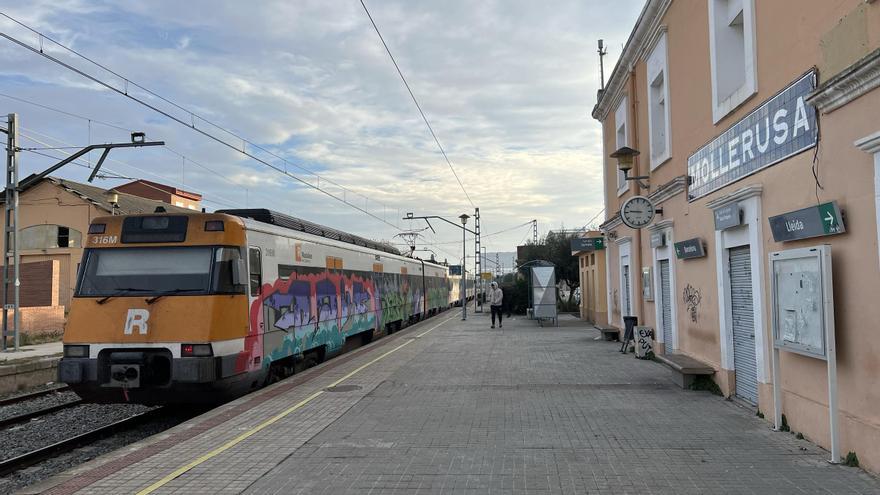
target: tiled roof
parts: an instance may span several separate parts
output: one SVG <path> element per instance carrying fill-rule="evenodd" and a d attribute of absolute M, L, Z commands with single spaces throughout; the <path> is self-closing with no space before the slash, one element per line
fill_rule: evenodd
<path fill-rule="evenodd" d="M 109 191 L 99 187 L 54 177 L 45 177 L 43 181 L 48 181 L 110 213 L 114 211 L 113 205 L 109 201 Z M 115 191 L 118 196 L 118 207 L 115 211 L 116 214 L 128 214 L 151 213 L 155 211 L 157 207 L 161 206 L 168 212 L 193 212 L 193 210 L 179 207 L 160 201 L 145 198 L 125 193 Z M 23 184 L 21 192 L 31 188 L 41 181 L 34 182 L 24 179 L 21 183 Z M 4 199 L 0 197 L 0 203 Z"/>

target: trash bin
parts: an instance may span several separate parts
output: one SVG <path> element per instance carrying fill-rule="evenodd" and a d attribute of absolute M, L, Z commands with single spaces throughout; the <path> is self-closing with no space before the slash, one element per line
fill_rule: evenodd
<path fill-rule="evenodd" d="M 620 351 L 621 353 L 625 353 L 630 342 L 634 342 L 634 331 L 635 327 L 638 323 L 638 318 L 634 316 L 624 316 L 623 319 L 625 327 L 624 336 L 622 340 L 622 345 Z"/>

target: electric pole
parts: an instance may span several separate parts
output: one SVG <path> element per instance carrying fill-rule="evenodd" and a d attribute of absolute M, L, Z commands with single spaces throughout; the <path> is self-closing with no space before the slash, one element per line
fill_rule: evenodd
<path fill-rule="evenodd" d="M 8 114 L 6 128 L 0 131 L 7 134 L 7 160 L 6 173 L 4 242 L 2 332 L 2 351 L 8 350 L 7 338 L 9 334 L 9 310 L 13 311 L 13 322 L 14 350 L 18 352 L 20 341 L 20 281 L 19 224 L 18 220 L 19 198 L 21 188 L 37 183 L 65 165 L 98 148 L 104 150 L 87 180 L 93 182 L 111 149 L 120 148 L 154 146 L 165 145 L 164 141 L 147 142 L 143 132 L 131 132 L 131 143 L 112 143 L 89 145 L 63 159 L 42 172 L 28 177 L 23 184 L 19 184 L 18 163 L 18 153 L 21 149 L 18 145 L 18 121 L 17 114 Z M 12 288 L 12 297 L 9 296 Z"/>
<path fill-rule="evenodd" d="M 480 218 L 479 208 L 475 208 L 475 229 L 474 227 L 475 236 L 475 312 L 481 313 L 483 304 L 482 303 L 483 285 L 482 274 L 481 251 Z"/>
<path fill-rule="evenodd" d="M 11 308 L 14 312 L 13 319 L 14 351 L 18 351 L 20 342 L 20 289 L 19 266 L 18 212 L 19 192 L 18 169 L 18 129 L 17 114 L 13 113 L 7 116 L 7 154 L 5 200 L 4 251 L 3 281 L 2 350 L 6 351 L 8 347 L 7 338 L 9 334 L 8 327 L 8 313 Z M 12 291 L 12 303 L 10 303 L 10 287 Z"/>
<path fill-rule="evenodd" d="M 533 226 L 533 244 L 537 244 L 538 242 L 538 232 L 537 221 L 535 218 L 532 222 Z"/>

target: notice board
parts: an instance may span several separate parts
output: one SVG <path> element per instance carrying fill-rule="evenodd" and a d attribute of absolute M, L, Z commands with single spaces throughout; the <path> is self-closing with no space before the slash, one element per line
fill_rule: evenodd
<path fill-rule="evenodd" d="M 827 360 L 826 332 L 833 331 L 833 321 L 830 325 L 828 319 L 833 317 L 832 283 L 829 245 L 810 247 L 771 253 L 770 260 L 772 274 L 773 328 L 775 347 Z"/>

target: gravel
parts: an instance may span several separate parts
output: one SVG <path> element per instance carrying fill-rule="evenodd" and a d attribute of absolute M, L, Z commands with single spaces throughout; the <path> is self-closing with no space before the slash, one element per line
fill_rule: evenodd
<path fill-rule="evenodd" d="M 63 392 L 58 392 L 45 395 L 28 400 L 11 404 L 4 406 L 0 406 L 0 420 L 23 414 L 34 412 L 38 410 L 78 400 L 78 396 L 73 391 L 67 391 Z"/>
<path fill-rule="evenodd" d="M 175 410 L 142 424 L 137 428 L 118 433 L 112 436 L 48 460 L 17 472 L 8 475 L 0 479 L 0 494 L 12 493 L 22 488 L 44 480 L 103 455 L 168 429 L 204 411 L 201 410 L 188 412 Z M 139 407 L 141 411 L 149 409 L 143 406 L 119 405 L 89 405 L 82 407 L 82 413 L 88 412 L 93 414 L 99 412 L 88 407 L 117 408 L 126 408 L 127 412 L 117 417 L 118 413 L 106 411 L 106 416 L 121 419 L 133 413 L 131 408 Z M 66 409 L 63 413 L 70 413 Z"/>
<path fill-rule="evenodd" d="M 80 434 L 85 433 L 94 429 L 126 418 L 150 409 L 146 406 L 131 404 L 85 404 L 35 418 L 27 423 L 15 425 L 0 432 L 0 445 L 4 446 L 0 454 L 0 460 L 8 459 Z"/>

